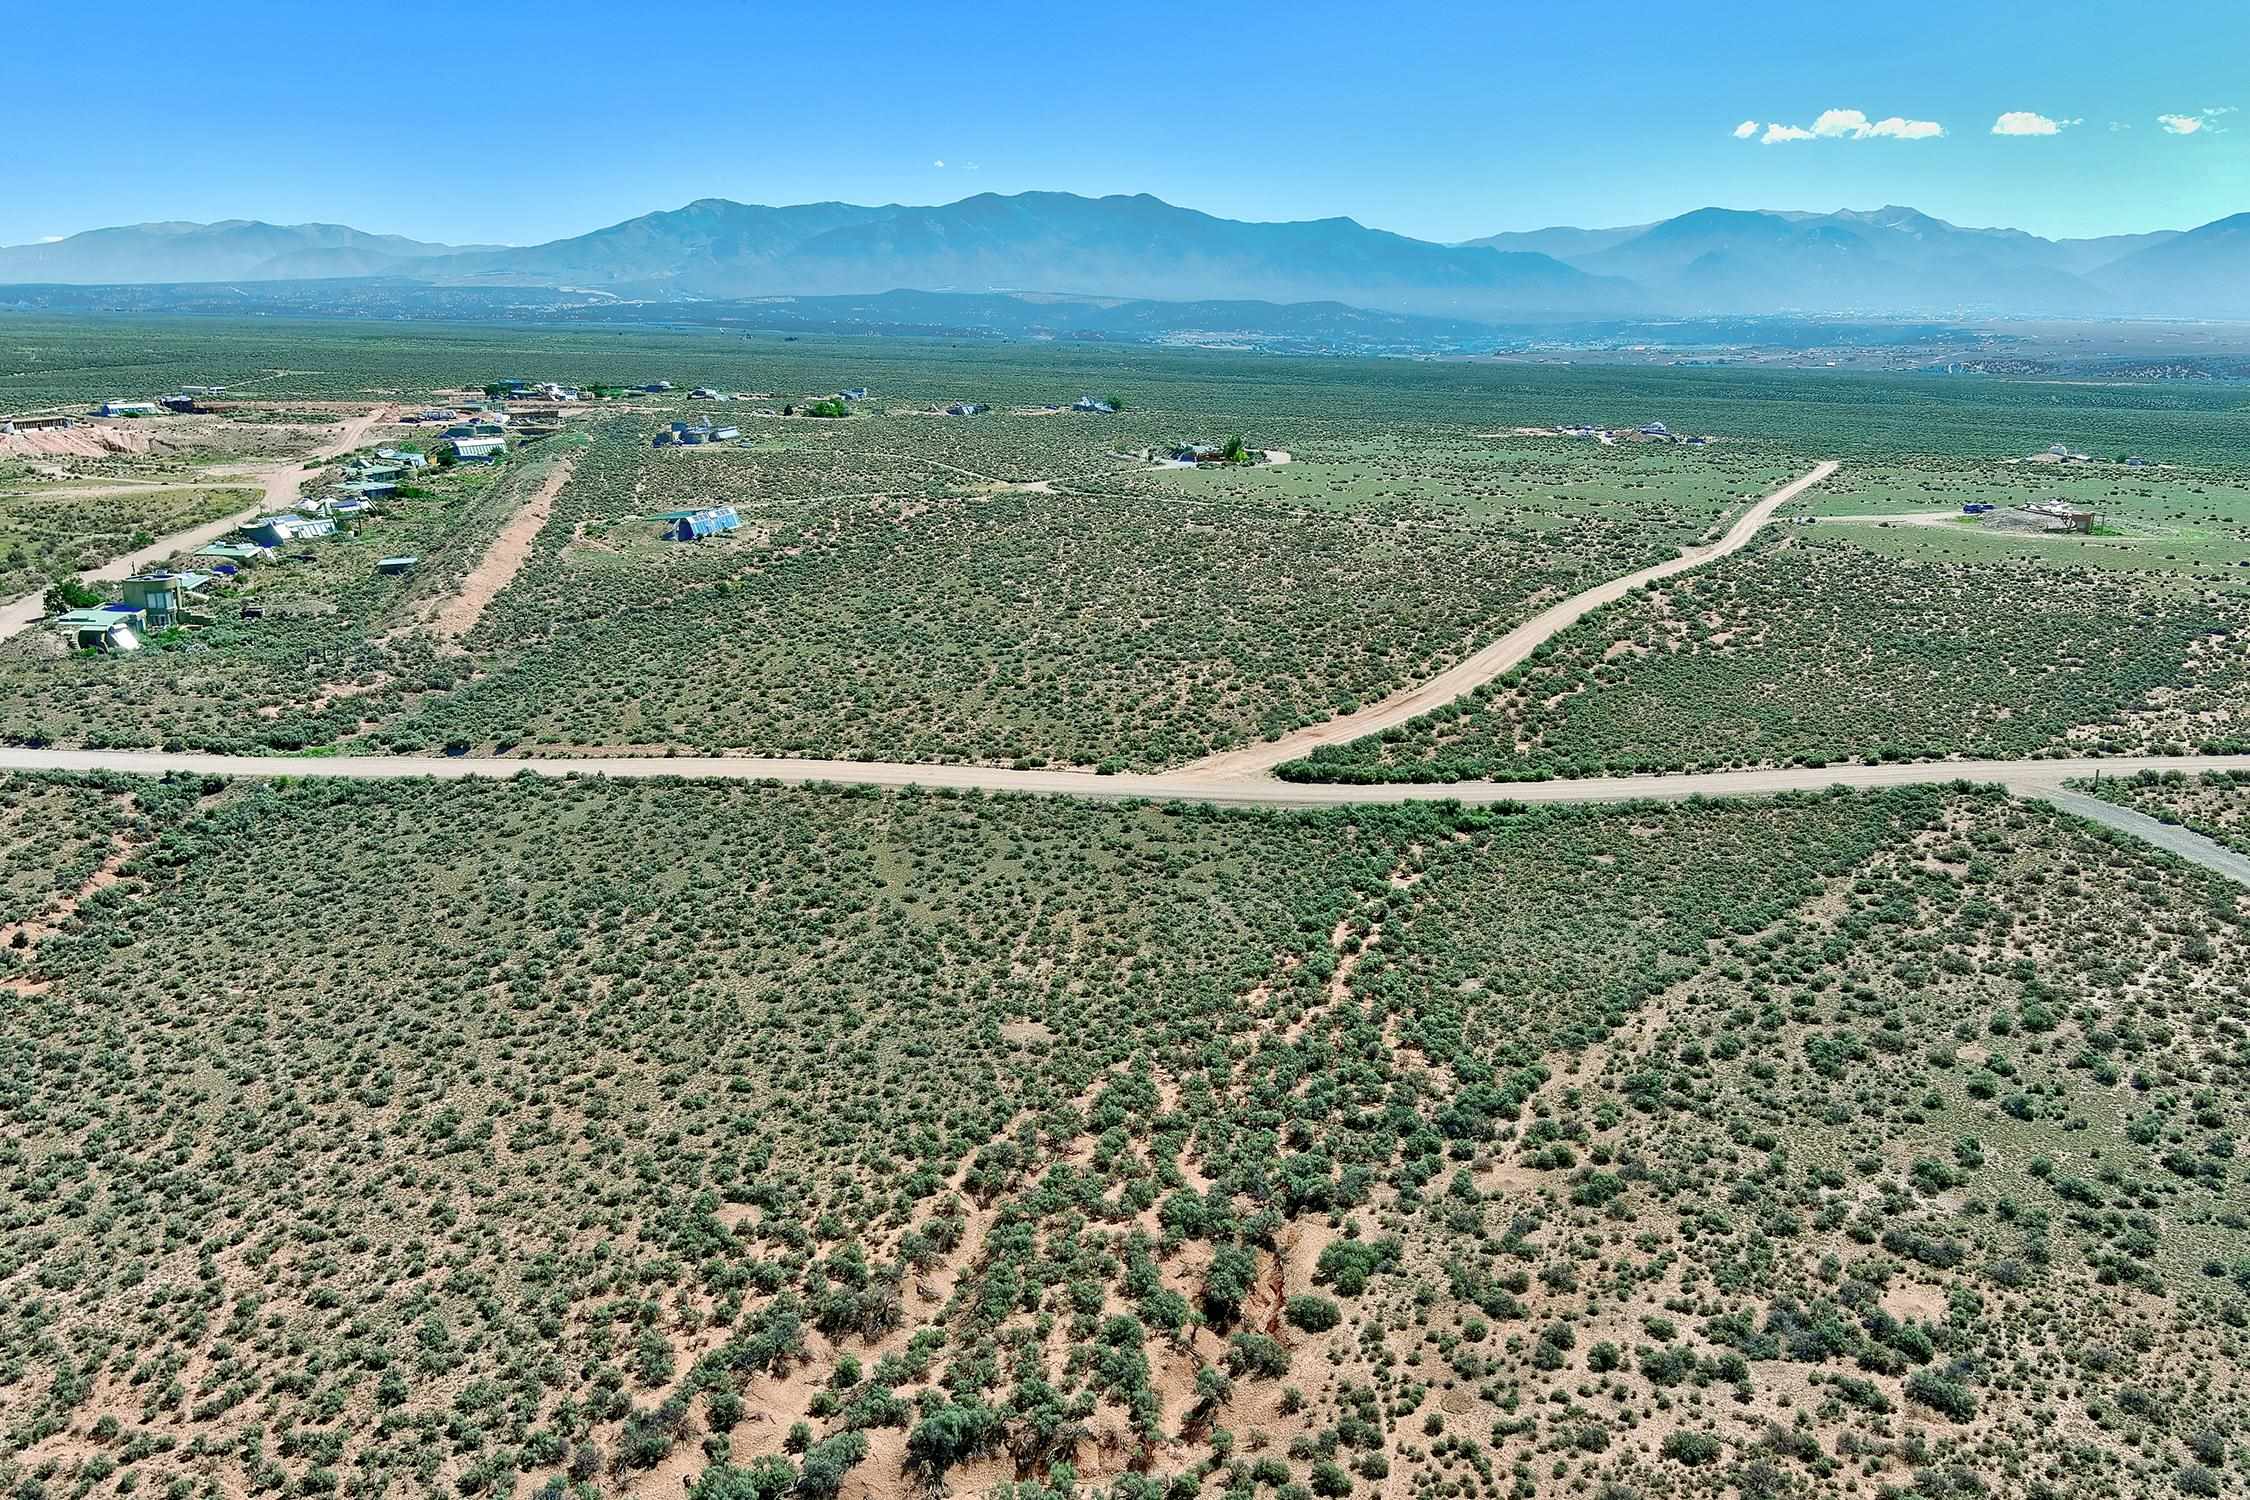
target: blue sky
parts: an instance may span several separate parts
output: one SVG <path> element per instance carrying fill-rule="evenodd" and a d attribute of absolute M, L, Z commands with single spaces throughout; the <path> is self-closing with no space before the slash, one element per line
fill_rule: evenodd
<path fill-rule="evenodd" d="M 1976 0 L 1746 6 L 1629 0 L 1503 5 L 1006 3 L 805 5 L 729 0 L 498 5 L 210 0 L 102 13 L 53 0 L 4 0 L 15 45 L 0 52 L 0 129 L 8 142 L 0 244 L 155 218 L 321 220 L 448 241 L 537 242 L 708 195 L 755 201 L 941 202 L 983 191 L 1144 192 L 1233 218 L 1338 216 L 1437 240 L 1546 225 L 1635 223 L 1706 205 L 1822 209 L 1904 203 L 1955 221 L 2073 236 L 2187 226 L 2250 208 L 2250 0 L 2178 0 L 2166 6 Z M 2030 116 L 2019 128 L 2053 133 L 1994 135 L 2002 115 Z"/>

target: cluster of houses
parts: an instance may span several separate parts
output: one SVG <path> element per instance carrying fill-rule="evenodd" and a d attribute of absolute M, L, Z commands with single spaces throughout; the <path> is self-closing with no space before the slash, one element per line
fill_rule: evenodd
<path fill-rule="evenodd" d="M 227 389 L 224 385 L 183 385 L 178 390 L 155 401 L 115 398 L 103 401 L 93 409 L 93 416 L 109 419 L 150 417 L 164 411 L 176 413 L 192 413 L 204 410 L 201 401 L 225 397 Z"/>
<path fill-rule="evenodd" d="M 507 411 L 495 409 L 464 413 L 447 409 L 433 408 L 417 414 L 405 421 L 427 425 L 442 424 L 441 436 L 457 461 L 472 463 L 494 462 L 505 453 L 507 428 L 511 420 Z"/>
<path fill-rule="evenodd" d="M 441 427 L 440 435 L 457 461 L 468 463 L 492 463 L 504 456 L 511 415 L 502 406 L 472 407 L 466 411 L 449 408 L 430 408 L 403 418 L 405 424 Z"/>
<path fill-rule="evenodd" d="M 291 511 L 254 518 L 227 536 L 198 548 L 193 555 L 200 571 L 153 569 L 121 581 L 118 600 L 58 615 L 51 624 L 75 648 L 108 651 L 136 651 L 149 633 L 210 622 L 201 612 L 209 589 L 235 582 L 246 568 L 279 561 L 287 549 L 330 536 L 396 495 L 406 477 L 429 466 L 429 456 L 414 449 L 386 447 L 346 460 L 338 481 L 321 494 L 301 497 Z M 409 571 L 420 559 L 402 555 L 378 560 L 377 570 L 393 574 Z"/>
<path fill-rule="evenodd" d="M 989 404 L 968 401 L 957 401 L 945 408 L 945 415 L 961 417 L 976 416 L 990 411 Z"/>
<path fill-rule="evenodd" d="M 517 378 L 508 378 L 495 381 L 485 388 L 486 393 L 504 399 L 515 397 L 538 399 L 557 404 L 577 403 L 588 399 L 587 392 L 582 388 L 550 381 L 538 382 Z"/>
<path fill-rule="evenodd" d="M 1113 402 L 1087 394 L 1080 397 L 1072 405 L 1070 409 L 1074 411 L 1101 414 L 1113 414 L 1117 408 Z"/>
<path fill-rule="evenodd" d="M 676 445 L 693 446 L 738 440 L 741 430 L 735 425 L 704 420 L 696 423 L 675 420 L 668 429 L 659 432 L 652 438 L 652 446 L 663 447 Z"/>

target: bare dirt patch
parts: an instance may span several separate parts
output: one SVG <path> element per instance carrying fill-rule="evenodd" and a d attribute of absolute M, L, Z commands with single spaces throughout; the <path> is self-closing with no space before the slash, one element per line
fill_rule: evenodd
<path fill-rule="evenodd" d="M 559 461 L 518 511 L 505 524 L 480 562 L 470 571 L 455 594 L 437 607 L 429 622 L 436 635 L 457 641 L 476 625 L 489 603 L 511 583 L 528 559 L 537 536 L 552 514 L 554 501 L 575 467 L 573 458 Z"/>

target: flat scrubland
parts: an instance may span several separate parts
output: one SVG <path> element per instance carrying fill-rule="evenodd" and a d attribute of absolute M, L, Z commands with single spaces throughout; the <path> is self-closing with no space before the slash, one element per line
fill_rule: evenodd
<path fill-rule="evenodd" d="M 1519 669 L 1448 707 L 1379 737 L 1323 750 L 1285 773 L 1307 779 L 1370 781 L 1552 776 L 1889 759 L 2239 751 L 2250 739 L 2250 483 L 2237 468 L 2149 471 L 1928 459 L 1849 466 L 1802 498 L 1746 551 L 1637 594 L 1580 622 Z M 2004 533 L 1957 514 L 1968 500 L 2013 507 L 2057 498 L 2097 511 L 2095 536 Z"/>
<path fill-rule="evenodd" d="M 2243 417 L 2239 395 L 2223 382 L 2165 381 L 2137 385 L 1715 368 L 1534 367 L 1466 361 L 1284 359 L 1073 342 L 912 341 L 613 329 L 574 331 L 434 324 L 10 317 L 1 327 L 0 408 L 15 410 L 221 382 L 235 395 L 310 402 L 399 399 L 502 375 L 640 384 L 657 378 L 800 398 L 864 383 L 878 408 L 942 406 L 957 399 L 989 400 L 997 410 L 1113 393 L 1127 398 L 1128 412 L 1162 417 L 1140 441 L 1226 437 L 1239 429 L 1252 445 L 1298 450 L 1325 429 L 1362 426 L 1380 436 L 1435 410 L 1457 411 L 1474 432 L 1578 422 L 1624 427 L 1661 419 L 1676 429 L 1861 461 L 1943 454 L 2005 459 L 2061 443 L 2106 458 L 2129 452 L 2180 465 L 2239 462 Z"/>
<path fill-rule="evenodd" d="M 2250 496 L 2235 468 L 2243 415 L 2223 392 L 2182 383 L 2131 387 L 1725 370 L 1538 369 L 1459 362 L 1285 360 L 1053 343 L 965 345 L 614 331 L 23 321 L 0 400 L 25 409 L 190 382 L 226 381 L 277 423 L 378 402 L 406 407 L 497 375 L 715 385 L 753 399 L 720 405 L 636 394 L 575 419 L 588 445 L 512 573 L 457 634 L 436 599 L 471 574 L 540 473 L 492 481 L 489 500 L 386 515 L 369 546 L 425 555 L 423 575 L 396 583 L 340 561 L 261 588 L 299 596 L 255 631 L 222 627 L 129 661 L 57 661 L 37 638 L 0 647 L 0 734 L 57 743 L 289 752 L 332 748 L 577 754 L 654 749 L 1154 770 L 1322 721 L 1424 680 L 1560 597 L 1709 536 L 1747 502 L 1830 455 L 1846 465 L 1801 502 L 1822 525 L 1599 615 L 1532 667 L 1538 702 L 1342 753 L 1316 774 L 1389 779 L 1961 751 L 2225 746 L 2240 741 L 2236 585 L 2250 576 Z M 2088 541 L 2001 537 L 1956 526 L 1847 524 L 1848 517 L 2059 497 L 2095 504 L 2114 525 Z M 1239 435 L 1294 462 L 1226 469 L 1154 469 L 1135 456 L 1177 441 Z M 1627 427 L 1652 419 L 1719 439 L 1708 449 L 1523 437 L 1515 428 L 1581 420 Z M 692 547 L 657 540 L 664 510 L 734 505 L 742 530 Z M 703 450 L 648 447 L 667 421 L 700 414 L 738 424 L 746 442 Z M 2170 467 L 2010 465 L 2052 441 Z M 857 383 L 874 390 L 844 421 L 778 414 Z M 2064 690 L 2057 702 L 2018 715 L 2007 695 L 2027 677 Z M 1679 635 L 1667 612 L 1707 594 L 1720 623 Z M 1114 417 L 1045 410 L 1086 391 L 1124 400 Z M 939 414 L 964 398 L 993 406 L 974 419 Z"/>
<path fill-rule="evenodd" d="M 17 778 L 0 786 L 0 891 L 48 920 L 0 954 L 0 1478 L 15 1496 L 678 1496 L 1154 1496 L 2217 1495 L 2240 1487 L 2250 1275 L 2241 994 L 2250 977 L 2244 892 L 1999 793 L 1935 787 L 1746 804 L 1468 813 L 1438 807 L 1296 815 L 677 783 L 247 783 Z"/>
<path fill-rule="evenodd" d="M 1770 463 L 1487 453 L 1471 439 L 1389 479 L 1380 461 L 1308 459 L 1242 477 L 1147 469 L 1109 458 L 1107 431 L 1079 418 L 1004 416 L 974 423 L 915 418 L 775 423 L 783 435 L 748 449 L 650 449 L 640 423 L 611 424 L 563 492 L 534 557 L 470 644 L 494 662 L 489 673 L 370 737 L 379 745 L 576 750 L 682 744 L 707 751 L 1156 768 L 1325 718 L 1427 677 L 1556 598 L 1669 553 L 1745 494 L 1762 493 L 1786 472 Z M 689 547 L 661 540 L 655 514 L 732 503 L 747 523 L 736 535 Z M 1078 454 L 1056 454 L 1053 481 L 980 478 L 1022 471 L 1014 431 L 1052 432 L 1074 421 Z M 927 443 L 928 432 L 978 440 Z"/>

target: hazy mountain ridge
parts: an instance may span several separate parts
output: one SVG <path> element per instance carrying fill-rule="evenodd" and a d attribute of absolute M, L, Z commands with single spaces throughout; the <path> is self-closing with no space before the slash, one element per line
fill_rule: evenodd
<path fill-rule="evenodd" d="M 1549 257 L 1443 246 L 1361 226 L 1348 219 L 1256 224 L 1219 218 L 1141 195 L 1090 199 L 1063 192 L 985 195 L 930 207 L 825 204 L 775 209 L 710 199 L 546 246 L 433 261 L 415 273 L 497 280 L 531 275 L 640 290 L 663 285 L 700 296 L 855 295 L 894 289 L 1051 292 L 1181 301 L 1343 302 L 1389 312 L 1472 318 L 1580 314 L 1635 309 L 1643 299 L 1631 286 L 1574 269 Z"/>
<path fill-rule="evenodd" d="M 215 280 L 287 280 L 388 273 L 440 256 L 457 254 L 461 248 L 326 224 L 274 225 L 248 219 L 209 223 L 161 222 L 92 230 L 53 241 L 0 248 L 0 283 L 129 284 Z"/>
<path fill-rule="evenodd" d="M 1271 223 L 1228 220 L 1140 195 L 1100 197 L 1035 191 L 927 206 L 820 203 L 773 207 L 708 198 L 548 243 L 519 248 L 449 247 L 332 225 L 148 224 L 88 232 L 51 243 L 0 248 L 0 283 L 105 285 L 404 276 L 438 285 L 596 288 L 627 297 L 867 296 L 901 289 L 961 293 L 1048 293 L 1161 302 L 1335 303 L 1382 313 L 1491 322 L 1643 315 L 2073 315 L 2250 316 L 2250 214 L 2187 230 L 2057 241 L 2006 228 L 1963 228 L 1901 206 L 1831 212 L 1705 208 L 1651 224 L 1592 230 L 1561 226 L 1444 245 L 1370 228 L 1347 218 Z"/>
<path fill-rule="evenodd" d="M 2125 288 L 2103 276 L 2108 267 L 2186 237 L 2170 231 L 2084 240 L 2050 240 L 2015 229 L 1962 227 L 1895 204 L 1874 210 L 1825 213 L 1707 208 L 1632 231 L 1542 230 L 1563 259 L 1583 270 L 1632 280 L 1659 306 L 1700 314 L 1822 311 L 1901 315 L 1948 308 L 2078 315 L 2146 311 L 2120 298 Z M 2250 276 L 2242 289 L 2203 308 L 2209 316 L 2242 311 Z M 1580 236 L 1573 252 L 1565 235 Z M 2250 271 L 2250 255 L 2235 263 Z"/>
<path fill-rule="evenodd" d="M 2140 248 L 2095 272 L 2095 278 L 2128 312 L 2178 316 L 2250 316 L 2250 212 L 2231 216 Z"/>

